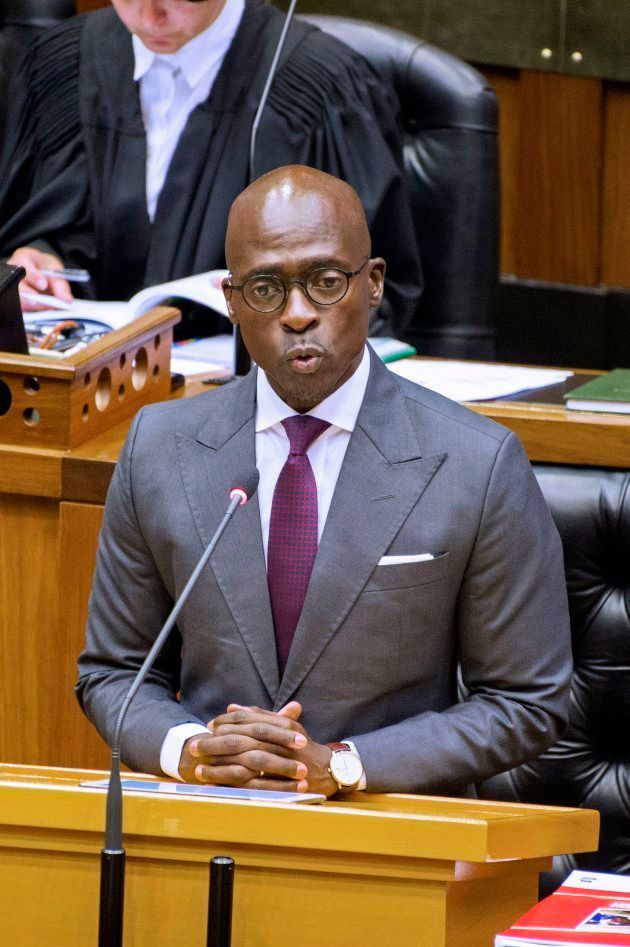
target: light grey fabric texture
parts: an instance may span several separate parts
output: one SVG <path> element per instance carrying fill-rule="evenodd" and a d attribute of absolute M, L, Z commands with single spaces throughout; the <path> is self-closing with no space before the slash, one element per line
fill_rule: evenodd
<path fill-rule="evenodd" d="M 178 625 L 131 707 L 123 735 L 123 760 L 134 769 L 158 773 L 160 748 L 169 727 L 189 720 L 205 723 L 233 702 L 278 709 L 292 698 L 302 702 L 304 727 L 317 742 L 352 738 L 364 762 L 368 790 L 464 794 L 477 782 L 538 755 L 561 735 L 566 722 L 571 655 L 562 552 L 556 530 L 519 440 L 504 428 L 436 394 L 392 375 L 373 354 L 367 392 L 344 460 L 284 675 L 279 679 L 257 500 L 239 510 L 180 616 Z M 255 461 L 255 370 L 244 379 L 198 397 L 145 407 L 134 421 L 117 466 L 107 500 L 77 694 L 86 713 L 109 742 L 123 697 L 171 608 L 225 512 L 233 476 Z M 378 566 L 382 555 L 408 555 L 431 552 L 434 560 L 408 564 Z M 461 704 L 457 697 L 458 664 L 468 696 Z"/>

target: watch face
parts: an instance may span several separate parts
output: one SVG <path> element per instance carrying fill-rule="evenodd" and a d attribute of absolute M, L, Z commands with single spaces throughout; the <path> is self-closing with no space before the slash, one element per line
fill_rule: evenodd
<path fill-rule="evenodd" d="M 330 763 L 330 769 L 333 776 L 338 783 L 343 787 L 352 787 L 359 783 L 363 772 L 363 768 L 360 760 L 355 754 L 350 751 L 333 752 Z"/>

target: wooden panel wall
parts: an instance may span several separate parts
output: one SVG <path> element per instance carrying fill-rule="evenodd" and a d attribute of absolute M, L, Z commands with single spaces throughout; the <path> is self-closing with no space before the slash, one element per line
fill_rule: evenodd
<path fill-rule="evenodd" d="M 600 201 L 601 113 L 601 84 L 598 80 L 523 72 L 519 82 L 522 120 L 521 124 L 519 162 L 519 210 L 524 209 L 519 218 L 517 258 L 520 273 L 536 279 L 587 285 L 596 284 L 598 276 Z"/>
<path fill-rule="evenodd" d="M 501 268 L 503 272 L 515 274 L 518 270 L 519 224 L 519 158 L 521 143 L 521 111 L 519 93 L 519 74 L 516 70 L 497 69 L 484 71 L 497 93 L 500 107 L 499 115 L 500 167 L 502 207 L 501 214 Z"/>
<path fill-rule="evenodd" d="M 602 142 L 602 84 L 597 80 L 521 71 L 483 69 L 499 96 L 502 193 L 502 271 L 526 278 L 594 286 L 599 281 Z"/>
<path fill-rule="evenodd" d="M 625 85 L 611 85 L 606 89 L 605 96 L 602 201 L 602 231 L 600 280 L 608 285 L 630 287 L 630 88 Z"/>
<path fill-rule="evenodd" d="M 83 715 L 74 696 L 74 685 L 77 675 L 76 659 L 84 646 L 87 609 L 98 533 L 103 513 L 102 506 L 66 503 L 41 497 L 0 494 L 0 681 L 3 693 L 3 709 L 0 715 L 0 759 L 30 764 L 104 768 L 109 766 L 109 750 Z"/>
<path fill-rule="evenodd" d="M 502 219 L 501 252 L 501 271 L 527 278 L 590 286 L 601 283 L 630 288 L 630 85 L 544 72 L 490 68 L 480 67 L 498 92 L 501 114 Z M 77 0 L 80 12 L 107 5 L 108 0 Z"/>
<path fill-rule="evenodd" d="M 604 284 L 630 287 L 630 181 L 630 87 L 605 81 L 524 71 L 484 68 L 483 72 L 495 88 L 499 99 L 502 196 L 501 271 L 525 278 L 589 286 Z"/>
<path fill-rule="evenodd" d="M 59 574 L 57 554 L 58 506 L 55 501 L 33 497 L 2 494 L 0 498 L 0 677 L 3 687 L 0 721 L 0 758 L 5 761 L 17 760 L 33 764 L 50 759 L 50 746 L 55 737 L 49 710 L 49 695 L 54 688 L 49 677 L 58 673 L 58 656 L 55 638 L 56 627 L 42 622 L 42 616 L 59 614 L 62 589 L 73 577 Z"/>
<path fill-rule="evenodd" d="M 103 507 L 98 505 L 63 502 L 59 508 L 59 558 L 61 571 L 68 579 L 64 593 L 60 622 L 54 637 L 58 647 L 57 672 L 60 682 L 55 691 L 57 699 L 51 709 L 51 719 L 56 730 L 67 734 L 65 745 L 59 749 L 53 761 L 55 765 L 90 768 L 108 768 L 110 761 L 109 750 L 83 714 L 74 696 L 74 686 L 77 676 L 76 659 L 84 647 L 88 604 L 96 558 L 97 541 L 103 514 Z"/>

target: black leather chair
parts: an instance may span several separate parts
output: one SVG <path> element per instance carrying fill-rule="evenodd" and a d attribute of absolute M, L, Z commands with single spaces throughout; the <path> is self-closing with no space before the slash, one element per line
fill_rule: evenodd
<path fill-rule="evenodd" d="M 496 777 L 479 787 L 482 798 L 595 808 L 601 812 L 600 846 L 597 852 L 555 858 L 553 872 L 543 878 L 542 893 L 550 892 L 574 869 L 630 874 L 630 472 L 605 469 L 534 465 L 535 472 L 562 538 L 572 627 L 574 666 L 569 730 L 563 739 L 535 761 Z"/>
<path fill-rule="evenodd" d="M 75 0 L 0 0 L 0 36 L 3 42 L 8 43 L 17 50 L 23 49 L 38 32 L 59 22 L 77 13 Z"/>
<path fill-rule="evenodd" d="M 490 359 L 494 357 L 494 330 L 498 288 L 499 250 L 499 184 L 496 94 L 481 74 L 452 55 L 405 33 L 363 21 L 327 16 L 304 16 L 308 20 L 361 53 L 377 71 L 391 79 L 400 100 L 406 166 L 426 287 L 415 322 L 407 337 L 425 355 Z"/>
<path fill-rule="evenodd" d="M 55 24 L 63 19 L 76 13 L 76 5 L 75 0 L 0 0 L 0 19 L 4 25 L 10 24 L 27 26 L 33 29 L 44 28 Z"/>

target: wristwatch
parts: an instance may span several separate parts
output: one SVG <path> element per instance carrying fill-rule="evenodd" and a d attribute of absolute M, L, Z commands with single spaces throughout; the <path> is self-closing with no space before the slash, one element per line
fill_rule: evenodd
<path fill-rule="evenodd" d="M 347 793 L 355 790 L 360 783 L 363 776 L 363 767 L 359 756 L 345 743 L 328 743 L 327 746 L 332 750 L 332 754 L 329 765 L 329 772 L 337 784 L 338 791 Z"/>

